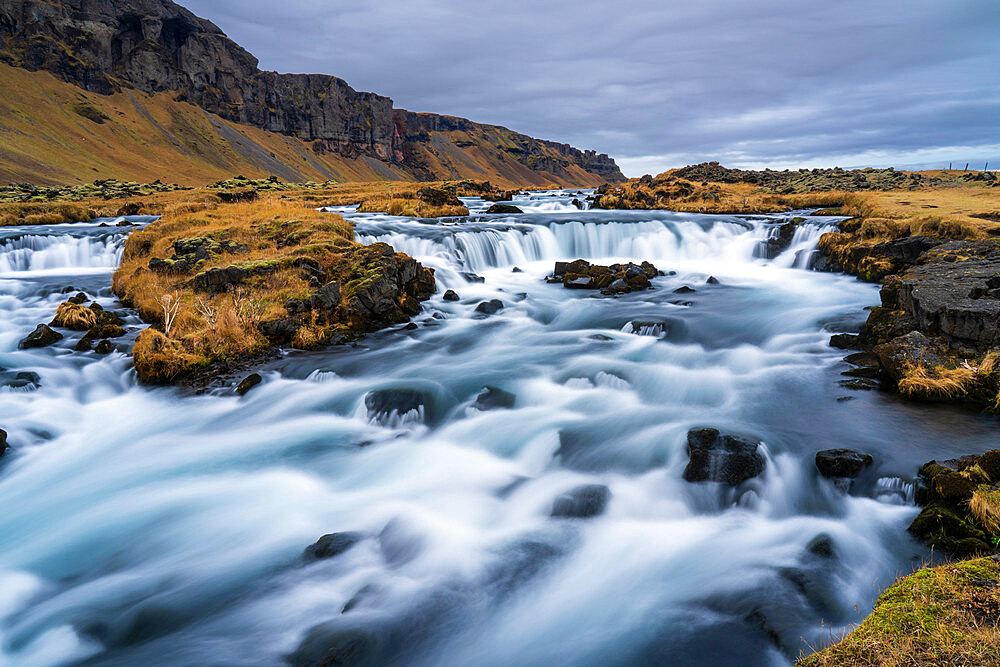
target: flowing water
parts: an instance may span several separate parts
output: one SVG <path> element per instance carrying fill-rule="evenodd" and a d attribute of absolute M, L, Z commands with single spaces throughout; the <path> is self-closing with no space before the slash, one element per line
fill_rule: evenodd
<path fill-rule="evenodd" d="M 470 199 L 471 218 L 427 222 L 336 209 L 354 220 L 360 241 L 384 240 L 436 269 L 439 287 L 412 331 L 401 328 L 370 336 L 356 346 L 286 355 L 264 369 L 265 382 L 241 399 L 228 390 L 207 396 L 137 386 L 127 357 L 128 337 L 110 356 L 73 352 L 74 334 L 49 349 L 19 352 L 16 342 L 53 313 L 69 285 L 114 306 L 108 287 L 126 230 L 90 224 L 0 230 L 0 398 L 0 422 L 12 445 L 0 465 L 0 665 L 263 665 L 322 658 L 330 645 L 349 664 L 465 665 L 784 664 L 864 618 L 881 587 L 928 556 L 904 531 L 914 514 L 911 478 L 922 461 L 990 449 L 996 420 L 841 387 L 842 354 L 828 347 L 829 333 L 856 328 L 878 296 L 875 286 L 807 269 L 818 235 L 835 219 L 813 218 L 799 229 L 790 249 L 772 260 L 756 257 L 781 217 L 577 210 L 570 192 L 520 197 L 523 216 L 481 215 L 487 203 Z M 687 430 L 700 425 L 755 435 L 765 442 L 766 472 L 736 488 L 684 482 Z M 648 260 L 673 274 L 653 280 L 655 289 L 612 299 L 544 282 L 555 260 Z M 846 446 L 873 453 L 876 462 L 846 493 L 818 475 L 812 460 L 817 449 Z M 608 486 L 607 510 L 589 519 L 553 518 L 554 499 L 583 483 Z M 310 562 L 302 554 L 320 535 L 356 531 L 359 542 L 336 558 Z M 480 410 L 475 401 L 486 385 L 516 396 L 510 409 Z M 825 535 L 833 557 L 817 556 L 806 547 Z M 497 298 L 505 308 L 485 318 L 474 307 Z M 448 287 L 461 295 L 456 303 L 441 298 Z"/>

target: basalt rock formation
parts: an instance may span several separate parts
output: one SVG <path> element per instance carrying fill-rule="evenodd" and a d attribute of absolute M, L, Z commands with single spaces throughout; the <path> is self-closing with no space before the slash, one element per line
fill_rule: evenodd
<path fill-rule="evenodd" d="M 328 172 L 320 157 L 330 152 L 346 158 L 373 159 L 380 177 L 417 179 L 500 176 L 510 181 L 532 182 L 532 174 L 545 174 L 544 180 L 588 186 L 624 178 L 609 156 L 580 151 L 565 144 L 537 140 L 497 126 L 480 125 L 464 119 L 394 109 L 391 98 L 355 90 L 340 78 L 319 74 L 283 74 L 260 70 L 256 58 L 227 37 L 217 26 L 168 0 L 0 0 L 0 62 L 32 71 L 46 71 L 71 84 L 102 96 L 134 91 L 153 94 L 169 92 L 173 101 L 187 102 L 225 120 L 305 141 L 313 156 L 302 150 L 293 169 Z M 235 149 L 275 173 L 288 165 L 251 138 L 239 136 L 216 118 L 212 127 Z M 78 101 L 72 110 L 94 124 L 114 123 L 116 118 L 89 99 Z M 181 148 L 191 152 L 184 132 L 191 133 L 191 121 L 168 128 L 153 120 L 152 124 Z M 132 98 L 137 110 L 143 101 Z"/>

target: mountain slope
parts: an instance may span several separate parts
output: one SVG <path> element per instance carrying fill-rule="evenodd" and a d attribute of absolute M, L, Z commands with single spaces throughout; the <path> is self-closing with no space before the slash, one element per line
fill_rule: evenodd
<path fill-rule="evenodd" d="M 230 171 L 238 164 L 288 178 L 293 172 L 314 179 L 399 178 L 490 178 L 510 183 L 588 185 L 623 179 L 612 159 L 553 142 L 540 141 L 499 127 L 475 124 L 464 119 L 394 110 L 390 98 L 354 90 L 340 78 L 324 75 L 281 74 L 259 70 L 255 58 L 225 36 L 216 26 L 168 0 L 0 0 L 0 62 L 34 72 L 45 71 L 80 90 L 91 107 L 110 106 L 115 113 L 132 116 L 125 103 L 146 93 L 134 110 L 153 130 L 140 136 L 160 144 L 159 133 L 176 154 L 159 166 L 158 176 L 176 179 L 167 168 L 175 160 L 200 172 Z M 21 141 L 17 124 L 0 117 L 4 152 L 19 156 L 5 165 L 6 172 L 23 180 L 44 180 L 57 174 L 85 180 L 93 175 L 140 177 L 139 172 L 111 173 L 108 166 L 81 158 L 65 163 L 40 151 L 32 154 L 30 142 Z M 3 103 L 32 109 L 44 100 L 27 84 L 17 98 Z M 190 123 L 209 144 L 200 152 L 179 132 Z M 121 132 L 107 146 L 128 152 L 143 152 Z M 55 143 L 60 124 L 43 115 L 40 120 Z M 149 115 L 172 118 L 170 127 L 149 120 Z M 189 106 L 203 111 L 204 120 L 192 115 Z M 123 119 L 108 112 L 106 123 Z M 4 80 L 18 78 L 4 69 Z M 249 134 L 257 146 L 246 143 Z"/>

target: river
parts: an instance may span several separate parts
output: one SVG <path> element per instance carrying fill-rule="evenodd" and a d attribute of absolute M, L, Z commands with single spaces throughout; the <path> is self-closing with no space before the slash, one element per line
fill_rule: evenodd
<path fill-rule="evenodd" d="M 108 309 L 116 306 L 108 286 L 128 229 L 91 223 L 0 230 L 0 420 L 12 447 L 0 461 L 0 665 L 264 665 L 321 660 L 332 645 L 347 664 L 468 665 L 788 665 L 802 650 L 821 645 L 866 617 L 880 589 L 930 556 L 905 533 L 914 515 L 911 478 L 924 460 L 987 451 L 994 441 L 998 420 L 939 406 L 908 404 L 889 394 L 840 387 L 843 354 L 827 345 L 832 332 L 855 330 L 878 299 L 877 287 L 808 268 L 818 237 L 836 218 L 810 217 L 782 255 L 764 260 L 757 250 L 783 216 L 700 215 L 653 211 L 579 211 L 569 191 L 518 196 L 521 215 L 482 215 L 488 203 L 469 198 L 471 217 L 434 223 L 331 208 L 354 221 L 359 241 L 384 240 L 436 270 L 439 289 L 411 329 L 384 330 L 352 346 L 286 354 L 261 369 L 265 382 L 242 398 L 225 389 L 208 395 L 137 385 L 126 351 L 142 324 L 133 313 L 115 354 L 73 352 L 78 333 L 42 350 L 18 351 L 16 343 L 39 323 L 50 320 L 67 287 L 86 291 Z M 684 481 L 687 431 L 703 425 L 762 438 L 765 474 L 736 488 Z M 544 282 L 557 259 L 648 260 L 667 273 L 648 291 L 613 298 Z M 846 493 L 815 470 L 815 451 L 846 446 L 873 454 L 875 462 Z M 559 495 L 586 484 L 608 487 L 605 511 L 591 518 L 552 517 Z M 354 546 L 332 559 L 308 560 L 302 552 L 323 534 L 354 532 Z M 486 386 L 500 389 L 513 406 L 481 410 L 476 400 Z M 393 412 L 370 398 L 390 389 L 413 404 Z M 494 298 L 505 306 L 490 317 L 475 312 L 476 304 Z M 818 538 L 829 547 L 824 556 L 807 549 Z M 461 300 L 442 299 L 450 287 Z"/>

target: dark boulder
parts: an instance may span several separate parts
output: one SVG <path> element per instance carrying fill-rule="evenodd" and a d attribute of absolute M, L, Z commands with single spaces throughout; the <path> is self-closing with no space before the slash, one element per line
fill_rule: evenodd
<path fill-rule="evenodd" d="M 554 502 L 551 516 L 561 518 L 588 518 L 596 516 L 603 512 L 611 496 L 610 490 L 605 485 L 589 484 L 577 487 L 557 497 Z"/>
<path fill-rule="evenodd" d="M 881 255 L 892 259 L 901 264 L 907 265 L 912 264 L 925 252 L 942 244 L 942 239 L 923 236 L 912 236 L 877 244 L 873 249 L 873 254 Z"/>
<path fill-rule="evenodd" d="M 467 282 L 476 283 L 485 283 L 485 278 L 477 274 L 469 272 L 461 272 L 460 274 Z"/>
<path fill-rule="evenodd" d="M 721 283 L 718 279 L 713 276 L 708 276 L 710 277 L 706 280 L 706 284 L 711 285 L 720 285 Z"/>
<path fill-rule="evenodd" d="M 263 378 L 260 374 L 255 372 L 247 376 L 239 383 L 235 389 L 235 393 L 240 396 L 243 396 L 255 387 L 263 382 Z"/>
<path fill-rule="evenodd" d="M 835 552 L 832 538 L 825 534 L 820 534 L 815 537 L 807 544 L 806 549 L 809 554 L 823 558 L 832 558 L 835 554 Z"/>
<path fill-rule="evenodd" d="M 507 204 L 498 203 L 493 205 L 485 212 L 488 214 L 519 214 L 524 212 L 521 209 L 515 206 Z"/>
<path fill-rule="evenodd" d="M 74 347 L 74 350 L 80 352 L 87 352 L 92 350 L 94 343 L 94 339 L 86 335 L 78 341 Z"/>
<path fill-rule="evenodd" d="M 491 315 L 496 313 L 500 310 L 504 308 L 503 302 L 498 299 L 490 299 L 492 300 L 482 302 L 477 305 L 475 312 L 487 315 Z"/>
<path fill-rule="evenodd" d="M 435 207 L 450 206 L 463 206 L 462 202 L 454 195 L 444 190 L 428 187 L 423 187 L 417 191 L 417 199 L 430 205 Z"/>
<path fill-rule="evenodd" d="M 359 532 L 340 532 L 324 535 L 306 549 L 303 556 L 308 560 L 319 560 L 332 558 L 346 552 L 364 539 L 365 535 Z"/>
<path fill-rule="evenodd" d="M 917 331 L 913 331 L 887 343 L 876 346 L 873 350 L 885 372 L 896 382 L 903 378 L 908 368 L 920 365 L 931 368 L 954 365 L 945 356 L 945 346 L 939 341 L 934 340 Z"/>
<path fill-rule="evenodd" d="M 77 305 L 81 305 L 89 300 L 87 295 L 82 292 L 78 292 L 76 295 L 68 299 L 68 302 Z"/>
<path fill-rule="evenodd" d="M 365 397 L 365 404 L 369 420 L 385 425 L 390 425 L 403 418 L 418 416 L 420 421 L 423 421 L 427 400 L 426 396 L 420 391 L 408 389 L 383 389 L 369 392 Z"/>
<path fill-rule="evenodd" d="M 674 290 L 673 293 L 678 294 L 684 294 L 695 293 L 696 290 L 686 285 L 681 287 Z"/>
<path fill-rule="evenodd" d="M 480 394 L 476 397 L 475 405 L 478 409 L 486 411 L 497 409 L 506 409 L 513 408 L 517 399 L 514 394 L 498 388 L 490 386 L 486 386 Z"/>
<path fill-rule="evenodd" d="M 454 291 L 449 289 L 443 294 L 443 299 L 446 301 L 460 301 L 460 296 Z"/>
<path fill-rule="evenodd" d="M 755 252 L 755 255 L 767 259 L 773 259 L 789 248 L 794 237 L 795 232 L 802 219 L 796 218 L 796 219 L 782 224 L 771 230 L 769 238 L 762 242 Z"/>
<path fill-rule="evenodd" d="M 191 280 L 192 287 L 197 291 L 208 292 L 214 294 L 225 292 L 229 287 L 240 284 L 250 275 L 248 271 L 239 267 L 232 266 L 225 268 L 214 268 L 197 275 Z"/>
<path fill-rule="evenodd" d="M 867 454 L 848 449 L 831 449 L 818 452 L 815 457 L 815 464 L 820 473 L 826 478 L 856 478 L 862 471 L 873 463 L 873 457 Z"/>
<path fill-rule="evenodd" d="M 23 350 L 48 346 L 57 342 L 63 338 L 63 335 L 55 331 L 45 324 L 39 324 L 34 331 L 29 334 L 19 342 L 18 347 Z"/>
<path fill-rule="evenodd" d="M 7 439 L 7 433 L 4 429 L 0 429 L 0 457 L 6 452 L 8 446 Z"/>
<path fill-rule="evenodd" d="M 689 482 L 713 481 L 735 486 L 764 472 L 766 460 L 759 450 L 762 441 L 746 436 L 722 433 L 715 428 L 697 428 L 688 432 L 688 447 L 689 461 L 684 473 L 684 479 Z"/>
<path fill-rule="evenodd" d="M 109 340 L 105 339 L 100 341 L 95 345 L 94 350 L 97 354 L 104 355 L 112 353 L 115 349 L 113 344 Z"/>

